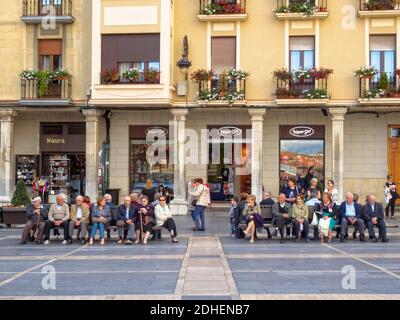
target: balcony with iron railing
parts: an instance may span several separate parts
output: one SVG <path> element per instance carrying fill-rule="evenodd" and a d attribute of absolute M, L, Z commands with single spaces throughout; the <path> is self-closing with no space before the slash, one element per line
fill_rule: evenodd
<path fill-rule="evenodd" d="M 24 22 L 28 24 L 41 24 L 44 18 L 49 19 L 53 16 L 56 23 L 67 24 L 74 22 L 74 18 L 72 14 L 72 0 L 23 0 L 23 13 L 21 19 Z"/>
<path fill-rule="evenodd" d="M 287 69 L 282 69 L 274 71 L 274 77 L 276 81 L 276 89 L 275 93 L 276 97 L 276 103 L 279 105 L 323 105 L 327 103 L 330 98 L 330 94 L 328 92 L 328 77 L 333 72 L 331 69 L 319 68 L 320 69 L 299 70 L 291 72 L 287 71 Z"/>
<path fill-rule="evenodd" d="M 360 96 L 359 102 L 362 104 L 389 104 L 394 103 L 398 104 L 400 99 L 400 70 L 396 70 L 395 72 L 380 72 L 376 74 L 361 76 L 359 80 L 360 84 L 359 88 L 360 88 L 359 94 Z"/>
<path fill-rule="evenodd" d="M 277 0 L 277 6 L 275 12 L 276 18 L 280 20 L 284 20 L 313 19 L 323 19 L 329 17 L 328 4 L 328 0 Z"/>
<path fill-rule="evenodd" d="M 395 17 L 400 16 L 400 0 L 359 0 L 359 11 L 358 13 L 360 17 Z"/>
<path fill-rule="evenodd" d="M 20 104 L 27 106 L 67 106 L 71 104 L 71 97 L 72 85 L 71 76 L 62 70 L 63 74 L 59 71 L 54 72 L 40 71 L 24 71 L 21 75 L 21 97 Z"/>
<path fill-rule="evenodd" d="M 219 105 L 224 106 L 241 105 L 246 103 L 246 79 L 250 74 L 240 70 L 230 69 L 216 75 L 212 70 L 201 69 L 194 72 L 191 76 L 192 80 L 198 84 L 198 103 L 204 105 Z"/>
<path fill-rule="evenodd" d="M 199 21 L 239 21 L 246 20 L 248 16 L 246 12 L 246 0 L 199 0 L 199 12 L 198 17 Z"/>

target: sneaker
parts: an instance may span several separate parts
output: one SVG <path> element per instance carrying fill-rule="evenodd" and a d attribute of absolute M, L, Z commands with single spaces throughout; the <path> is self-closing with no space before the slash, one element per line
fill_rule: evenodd
<path fill-rule="evenodd" d="M 123 240 L 121 239 L 116 243 L 118 244 L 122 244 L 123 242 Z"/>
<path fill-rule="evenodd" d="M 250 243 L 254 243 L 254 240 L 250 240 Z"/>
<path fill-rule="evenodd" d="M 67 240 L 63 240 L 62 244 L 65 245 L 69 242 Z"/>
<path fill-rule="evenodd" d="M 126 240 L 124 244 L 127 245 L 133 245 L 133 242 L 131 240 L 127 240 L 127 242 Z"/>
<path fill-rule="evenodd" d="M 93 244 L 93 238 L 90 238 L 89 243 L 90 246 L 94 245 Z"/>
<path fill-rule="evenodd" d="M 26 241 L 22 241 L 18 244 L 23 245 L 27 244 L 26 243 Z"/>
<path fill-rule="evenodd" d="M 101 245 L 103 246 L 105 243 L 105 239 L 101 239 L 100 244 Z"/>
<path fill-rule="evenodd" d="M 44 245 L 47 245 L 51 242 L 49 240 L 45 240 L 44 243 Z"/>

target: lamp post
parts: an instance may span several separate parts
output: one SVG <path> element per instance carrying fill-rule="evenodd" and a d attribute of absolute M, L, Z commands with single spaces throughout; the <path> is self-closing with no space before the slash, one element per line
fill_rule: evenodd
<path fill-rule="evenodd" d="M 191 61 L 189 61 L 188 56 L 189 50 L 188 43 L 188 39 L 187 35 L 185 35 L 183 41 L 183 49 L 182 58 L 177 62 L 177 66 L 178 66 L 181 72 L 185 78 L 185 80 L 188 80 L 188 71 L 189 69 L 192 65 Z"/>

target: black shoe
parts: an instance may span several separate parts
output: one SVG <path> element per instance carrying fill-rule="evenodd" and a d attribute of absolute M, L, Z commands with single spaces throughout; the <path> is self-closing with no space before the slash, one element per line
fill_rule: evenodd
<path fill-rule="evenodd" d="M 198 231 L 202 231 L 203 232 L 207 230 L 203 229 L 198 229 Z"/>
<path fill-rule="evenodd" d="M 272 233 L 272 235 L 273 237 L 277 237 L 278 233 L 278 230 L 275 229 Z"/>
<path fill-rule="evenodd" d="M 43 241 L 37 240 L 36 243 L 38 245 L 43 245 Z"/>
<path fill-rule="evenodd" d="M 344 242 L 344 237 L 346 237 L 342 234 L 340 234 L 340 242 Z"/>
<path fill-rule="evenodd" d="M 365 235 L 364 234 L 360 234 L 360 240 L 359 238 L 360 242 L 365 242 Z"/>
<path fill-rule="evenodd" d="M 344 236 L 345 239 L 348 239 L 349 236 L 347 232 Z"/>
<path fill-rule="evenodd" d="M 26 243 L 26 241 L 22 241 L 18 244 L 23 245 L 27 244 Z"/>
<path fill-rule="evenodd" d="M 84 239 L 82 239 L 81 242 L 82 245 L 85 245 L 86 244 L 86 240 Z"/>
<path fill-rule="evenodd" d="M 354 231 L 352 235 L 354 240 L 358 238 L 357 237 L 356 231 L 355 233 Z M 361 235 L 360 234 L 360 236 L 361 236 Z"/>
<path fill-rule="evenodd" d="M 285 243 L 285 240 L 282 238 L 281 237 L 280 243 L 283 244 Z"/>
<path fill-rule="evenodd" d="M 380 240 L 379 239 L 375 237 L 371 239 L 371 241 L 376 243 Z"/>
<path fill-rule="evenodd" d="M 385 243 L 389 242 L 389 239 L 385 238 L 387 239 L 382 239 L 382 242 Z"/>
<path fill-rule="evenodd" d="M 68 242 L 69 245 L 72 245 L 73 244 L 73 240 L 71 239 L 69 239 Z"/>

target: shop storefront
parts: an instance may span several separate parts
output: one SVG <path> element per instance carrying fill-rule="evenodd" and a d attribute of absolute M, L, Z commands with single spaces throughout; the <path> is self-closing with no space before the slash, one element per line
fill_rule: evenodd
<path fill-rule="evenodd" d="M 312 177 L 317 178 L 322 186 L 325 184 L 325 126 L 321 125 L 308 126 L 304 125 L 300 126 L 296 125 L 282 125 L 279 127 L 280 145 L 280 172 L 279 176 L 280 182 L 280 190 L 285 185 L 289 177 L 293 177 L 297 180 L 299 185 L 306 188 L 308 183 L 307 178 Z"/>
<path fill-rule="evenodd" d="M 169 139 L 170 135 L 168 126 L 157 126 L 134 125 L 129 127 L 129 180 L 130 190 L 136 192 L 140 192 L 145 185 L 148 179 L 152 180 L 154 187 L 158 188 L 161 185 L 173 192 L 174 188 L 174 166 L 170 160 L 170 152 Z"/>
<path fill-rule="evenodd" d="M 80 194 L 85 194 L 85 174 L 86 158 L 85 154 L 86 144 L 86 128 L 85 123 L 41 123 L 40 130 L 41 130 L 40 139 L 40 175 L 47 181 L 47 195 L 44 199 L 50 203 L 55 202 L 55 196 L 59 193 L 64 193 L 67 197 L 68 202 Z"/>
<path fill-rule="evenodd" d="M 210 188 L 212 201 L 229 201 L 234 195 L 238 195 L 242 192 L 251 193 L 251 171 L 250 167 L 251 159 L 251 139 L 250 134 L 251 126 L 231 126 L 215 125 L 213 126 L 208 126 L 209 136 L 208 147 L 209 145 L 209 160 L 207 172 Z"/>

